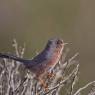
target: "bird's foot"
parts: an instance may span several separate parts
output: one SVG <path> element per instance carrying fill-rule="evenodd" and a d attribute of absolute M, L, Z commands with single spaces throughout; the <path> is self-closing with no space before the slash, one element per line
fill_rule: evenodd
<path fill-rule="evenodd" d="M 56 76 L 56 74 L 52 72 L 48 72 L 47 77 L 48 75 L 48 79 L 49 78 Z"/>

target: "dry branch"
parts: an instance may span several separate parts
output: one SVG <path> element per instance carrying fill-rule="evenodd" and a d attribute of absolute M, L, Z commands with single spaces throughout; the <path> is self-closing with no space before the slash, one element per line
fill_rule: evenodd
<path fill-rule="evenodd" d="M 21 64 L 12 60 L 5 59 L 0 61 L 1 64 L 0 65 L 0 95 L 59 95 L 61 89 L 65 89 L 68 90 L 64 92 L 64 95 L 80 95 L 81 92 L 89 86 L 95 84 L 95 81 L 91 82 L 84 86 L 80 88 L 76 91 L 73 90 L 75 90 L 74 88 L 76 84 L 76 81 L 78 81 L 79 63 L 75 60 L 79 53 L 77 53 L 71 57 L 71 58 L 64 62 L 65 59 L 67 55 L 68 54 L 64 53 L 64 57 L 59 61 L 59 65 L 58 63 L 53 70 L 53 71 L 56 75 L 54 77 L 50 78 L 47 77 L 47 75 L 44 77 L 45 81 L 48 85 L 49 90 L 46 93 L 43 89 L 39 82 L 40 81 L 35 80 L 34 75 L 27 70 L 22 70 L 25 72 L 21 73 L 22 69 L 19 68 L 21 68 Z M 25 46 L 24 48 L 20 47 L 19 46 L 16 40 L 14 38 L 13 43 L 13 45 L 12 45 L 14 48 L 16 56 L 21 57 L 23 57 L 25 50 Z M 70 69 L 71 65 L 74 65 L 75 67 L 71 72 L 67 74 L 66 71 L 68 71 Z M 95 93 L 95 89 L 89 92 L 88 95 L 94 95 Z M 23 69 L 25 69 L 24 67 Z M 68 84 L 68 88 L 67 86 Z"/>

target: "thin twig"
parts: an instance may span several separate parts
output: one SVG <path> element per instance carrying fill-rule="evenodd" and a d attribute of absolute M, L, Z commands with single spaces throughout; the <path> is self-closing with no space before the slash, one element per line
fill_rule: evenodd
<path fill-rule="evenodd" d="M 80 88 L 76 91 L 74 95 L 77 95 L 86 88 L 91 85 L 95 84 L 95 81 L 91 81 L 93 82 L 90 82 L 84 86 Z"/>
<path fill-rule="evenodd" d="M 71 62 L 71 61 L 75 59 L 78 55 L 80 53 L 76 53 L 74 56 L 69 59 L 63 64 L 61 62 L 59 63 L 63 65 L 58 69 L 58 72 L 57 70 L 56 75 L 52 83 L 52 87 L 54 87 L 59 79 L 61 78 L 61 80 L 63 76 L 63 72 L 65 76 L 65 70 L 67 70 L 70 65 L 73 65 L 69 63 Z"/>
<path fill-rule="evenodd" d="M 46 95 L 51 92 L 51 91 L 56 89 L 60 86 L 66 83 L 73 75 L 78 69 L 79 67 L 79 63 L 77 66 L 68 77 L 59 83 L 55 86 L 49 89 L 50 90 L 43 95 Z"/>

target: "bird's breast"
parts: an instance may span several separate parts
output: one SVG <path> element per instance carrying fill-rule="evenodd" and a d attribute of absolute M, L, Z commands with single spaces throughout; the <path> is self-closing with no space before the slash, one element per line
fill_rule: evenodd
<path fill-rule="evenodd" d="M 56 64 L 56 62 L 57 64 L 59 60 L 61 55 L 61 52 L 56 50 L 57 51 L 53 52 L 49 59 L 49 60 L 47 64 L 50 66 L 55 66 Z"/>

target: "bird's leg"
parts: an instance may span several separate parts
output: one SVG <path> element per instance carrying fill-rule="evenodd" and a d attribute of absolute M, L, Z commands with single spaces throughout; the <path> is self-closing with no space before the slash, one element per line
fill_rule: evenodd
<path fill-rule="evenodd" d="M 41 78 L 38 78 L 38 79 L 40 82 L 42 86 L 46 92 L 48 91 L 48 87 L 45 83 Z"/>

